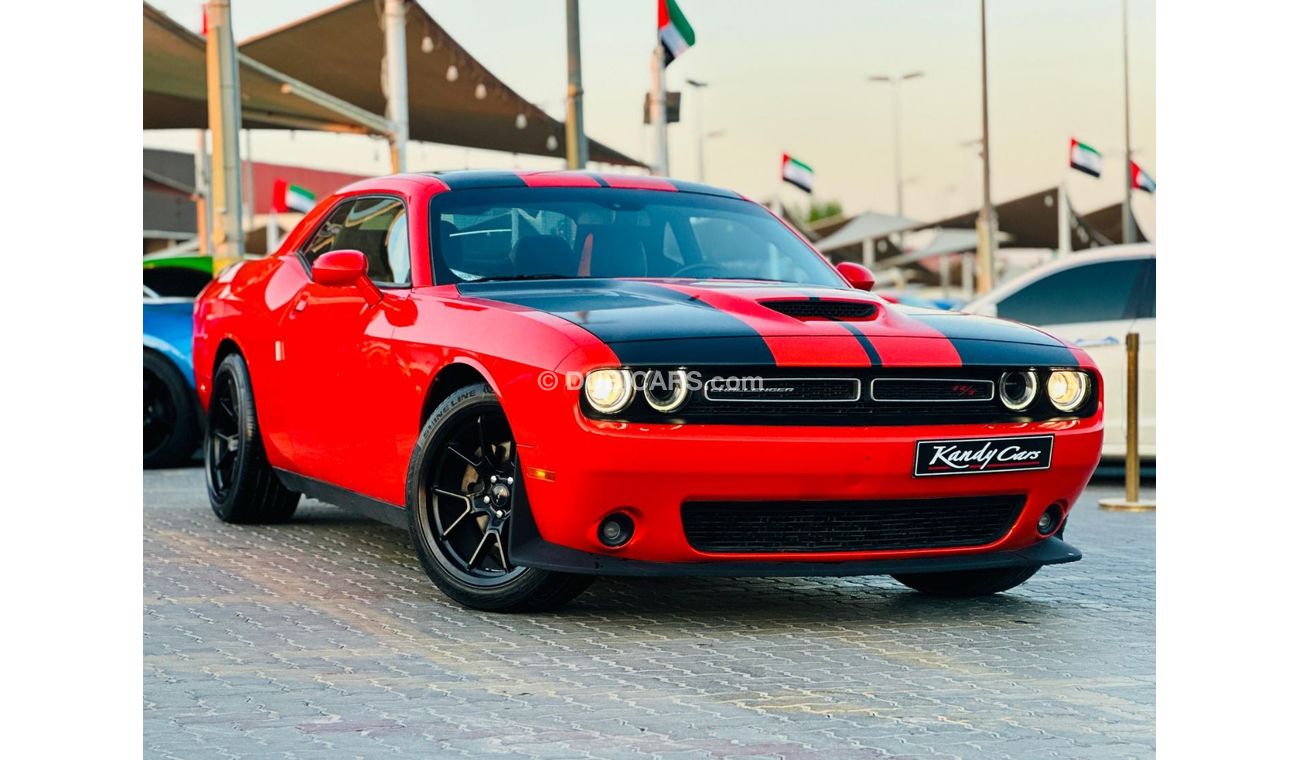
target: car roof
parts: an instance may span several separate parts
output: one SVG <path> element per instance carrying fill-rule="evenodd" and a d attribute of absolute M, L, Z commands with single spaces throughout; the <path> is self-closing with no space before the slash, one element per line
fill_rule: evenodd
<path fill-rule="evenodd" d="M 579 188 L 625 190 L 652 190 L 689 193 L 747 200 L 735 191 L 700 183 L 656 176 L 564 170 L 549 171 L 475 170 L 446 171 L 410 173 L 360 180 L 343 190 L 373 190 L 385 180 L 397 180 L 437 186 L 453 192 L 470 189 L 511 188 Z"/>

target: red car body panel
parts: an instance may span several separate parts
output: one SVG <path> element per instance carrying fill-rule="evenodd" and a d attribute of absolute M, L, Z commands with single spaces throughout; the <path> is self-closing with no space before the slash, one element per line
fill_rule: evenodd
<path fill-rule="evenodd" d="M 244 262 L 221 273 L 199 298 L 195 310 L 194 365 L 199 400 L 207 409 L 214 370 L 222 351 L 239 350 L 248 365 L 264 444 L 271 465 L 401 509 L 406 501 L 407 468 L 438 377 L 457 365 L 475 370 L 492 386 L 505 409 L 525 473 L 546 470 L 549 478 L 526 477 L 527 499 L 543 540 L 579 552 L 652 562 L 773 561 L 843 561 L 968 554 L 1023 548 L 1040 540 L 1033 523 L 1049 504 L 1073 505 L 1098 463 L 1102 433 L 1101 403 L 1086 418 L 1010 423 L 866 426 L 647 424 L 589 419 L 580 409 L 580 389 L 563 387 L 563 374 L 624 365 L 615 346 L 569 318 L 433 280 L 428 223 L 432 196 L 453 190 L 437 176 L 401 175 L 359 182 L 324 200 L 305 217 L 274 256 Z M 681 503 L 706 498 L 732 501 L 915 498 L 1026 493 L 1028 505 L 1007 535 L 986 546 L 882 552 L 715 554 L 697 551 L 684 538 Z M 878 316 L 866 322 L 793 319 L 757 302 L 808 299 L 807 289 L 774 283 L 724 288 L 678 280 L 634 280 L 730 315 L 762 337 L 777 367 L 962 367 L 963 357 L 951 335 L 916 314 L 861 291 L 833 291 L 838 299 L 867 301 L 878 306 Z M 412 287 L 373 291 L 315 284 L 297 251 L 339 199 L 378 193 L 398 196 L 406 203 L 410 233 Z M 914 478 L 912 468 L 916 440 L 1017 435 L 1054 434 L 1051 469 L 952 477 Z M 518 175 L 528 187 L 595 187 L 690 190 L 660 178 L 552 172 Z M 634 516 L 638 527 L 630 543 L 615 549 L 604 547 L 596 533 L 600 519 L 617 508 Z M 1100 377 L 1086 352 L 1056 343 L 1055 348 L 1093 376 L 1101 399 Z M 558 372 L 560 388 L 544 389 L 541 374 Z M 1054 341 L 1029 327 L 1014 326 L 1035 340 Z M 965 315 L 947 314 L 949 320 L 983 320 Z"/>

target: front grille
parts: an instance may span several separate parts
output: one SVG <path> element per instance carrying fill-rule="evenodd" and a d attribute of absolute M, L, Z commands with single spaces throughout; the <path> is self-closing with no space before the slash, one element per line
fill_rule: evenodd
<path fill-rule="evenodd" d="M 708 402 L 755 403 L 779 403 L 802 402 L 806 403 L 855 402 L 861 398 L 861 382 L 856 378 L 805 378 L 752 376 L 732 378 L 714 378 L 703 386 L 704 397 Z"/>
<path fill-rule="evenodd" d="M 907 500 L 728 502 L 685 502 L 682 507 L 683 526 L 688 543 L 698 551 L 714 553 L 788 552 L 793 553 L 903 550 L 978 546 L 991 543 L 1007 535 L 1026 504 L 1024 495 Z"/>
<path fill-rule="evenodd" d="M 991 401 L 994 397 L 994 381 L 963 378 L 944 379 L 922 378 L 876 378 L 871 381 L 871 397 L 873 401 L 886 402 L 968 402 Z"/>
<path fill-rule="evenodd" d="M 768 308 L 796 319 L 856 320 L 873 318 L 877 312 L 877 305 L 868 302 L 824 300 L 773 300 L 760 302 Z"/>

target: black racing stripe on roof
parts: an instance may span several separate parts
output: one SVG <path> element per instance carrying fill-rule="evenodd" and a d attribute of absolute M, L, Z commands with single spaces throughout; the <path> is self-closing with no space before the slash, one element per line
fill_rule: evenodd
<path fill-rule="evenodd" d="M 487 188 L 523 188 L 528 186 L 516 172 L 507 171 L 469 170 L 447 172 L 434 175 L 443 182 L 453 191 L 466 189 Z"/>
<path fill-rule="evenodd" d="M 598 174 L 592 173 L 588 173 L 585 175 L 590 177 L 601 187 L 606 188 L 610 188 L 608 181 Z"/>
<path fill-rule="evenodd" d="M 940 331 L 951 342 L 961 358 L 963 365 L 1011 366 L 1044 366 L 1077 367 L 1079 362 L 1071 349 L 1051 336 L 1026 326 L 1006 321 L 953 313 L 934 312 L 924 309 L 903 309 L 908 316 Z"/>
<path fill-rule="evenodd" d="M 678 191 L 700 194 L 710 195 L 735 199 L 741 199 L 742 197 L 739 193 L 729 190 L 695 182 L 673 179 L 668 180 Z"/>

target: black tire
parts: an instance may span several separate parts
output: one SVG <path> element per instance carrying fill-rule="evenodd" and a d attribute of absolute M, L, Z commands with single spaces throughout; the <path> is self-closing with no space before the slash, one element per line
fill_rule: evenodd
<path fill-rule="evenodd" d="M 174 363 L 155 351 L 145 348 L 143 357 L 144 377 L 143 467 L 150 469 L 183 465 L 192 458 L 200 444 L 200 422 L 197 399 L 191 387 Z"/>
<path fill-rule="evenodd" d="M 439 405 L 422 429 L 409 463 L 406 493 L 409 532 L 422 567 L 437 587 L 450 598 L 468 608 L 499 612 L 539 611 L 560 607 L 581 593 L 595 580 L 592 576 L 569 574 L 512 565 L 508 557 L 510 513 L 514 489 L 523 487 L 508 424 L 498 399 L 486 383 L 458 389 Z"/>
<path fill-rule="evenodd" d="M 221 361 L 214 375 L 212 396 L 209 405 L 209 419 L 204 448 L 208 496 L 213 511 L 224 522 L 241 524 L 278 523 L 290 520 L 301 496 L 284 486 L 268 463 L 260 436 L 250 376 L 242 355 L 230 354 Z"/>
<path fill-rule="evenodd" d="M 1024 568 L 996 568 L 992 569 L 894 575 L 894 579 L 923 594 L 937 596 L 963 598 L 985 596 L 1003 592 L 1020 585 L 1039 571 L 1039 566 Z"/>

